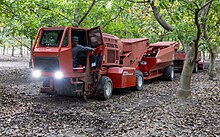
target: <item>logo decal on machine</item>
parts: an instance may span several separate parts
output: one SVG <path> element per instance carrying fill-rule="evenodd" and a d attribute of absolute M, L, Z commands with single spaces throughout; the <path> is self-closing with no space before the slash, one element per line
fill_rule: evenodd
<path fill-rule="evenodd" d="M 127 72 L 129 71 L 124 71 L 123 74 L 123 76 L 130 76 L 134 74 L 132 73 Z"/>

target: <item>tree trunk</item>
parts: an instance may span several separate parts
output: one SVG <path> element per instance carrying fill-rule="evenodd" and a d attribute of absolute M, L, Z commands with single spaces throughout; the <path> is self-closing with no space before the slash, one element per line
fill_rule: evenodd
<path fill-rule="evenodd" d="M 216 63 L 217 51 L 217 47 L 212 47 L 214 46 L 209 45 L 210 53 L 210 57 L 209 70 L 208 75 L 209 73 L 209 79 L 212 80 L 216 80 L 217 75 L 216 68 Z"/>
<path fill-rule="evenodd" d="M 29 48 L 26 47 L 26 55 L 29 55 Z"/>
<path fill-rule="evenodd" d="M 187 55 L 188 51 L 189 53 L 190 47 L 183 42 L 184 41 L 180 39 L 180 41 L 184 48 L 184 51 Z"/>
<path fill-rule="evenodd" d="M 5 55 L 6 46 L 4 44 L 3 49 L 3 55 Z"/>
<path fill-rule="evenodd" d="M 21 41 L 20 45 L 21 43 L 20 48 L 20 54 L 22 58 L 23 55 L 23 48 L 22 39 L 21 37 Z"/>
<path fill-rule="evenodd" d="M 202 51 L 202 59 L 205 60 L 205 51 Z"/>
<path fill-rule="evenodd" d="M 73 26 L 78 26 L 78 15 L 79 17 L 78 12 L 78 6 L 77 6 L 74 11 L 74 21 Z M 78 4 L 77 3 L 77 5 L 78 5 Z"/>
<path fill-rule="evenodd" d="M 11 55 L 13 58 L 14 54 L 15 48 L 16 47 L 12 46 L 12 51 Z"/>
<path fill-rule="evenodd" d="M 30 51 L 30 55 L 29 64 L 29 68 L 32 68 L 32 50 L 33 40 L 30 38 L 31 43 L 30 48 L 31 46 Z"/>
<path fill-rule="evenodd" d="M 180 80 L 180 84 L 178 89 L 177 90 L 177 96 L 181 98 L 186 98 L 190 96 L 191 96 L 191 90 L 190 92 L 191 83 L 191 79 L 192 73 L 194 66 L 195 49 L 195 45 L 193 46 L 192 46 L 188 53 L 186 55 L 183 68 Z"/>

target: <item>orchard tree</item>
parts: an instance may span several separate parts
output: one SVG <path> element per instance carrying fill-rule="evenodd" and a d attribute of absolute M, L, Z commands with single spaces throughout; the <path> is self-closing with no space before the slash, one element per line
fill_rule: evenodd
<path fill-rule="evenodd" d="M 86 1 L 82 0 L 77 1 L 65 0 L 60 1 L 54 0 L 47 1 L 27 0 L 0 0 L 0 23 L 5 27 L 9 28 L 10 35 L 14 37 L 17 41 L 23 42 L 16 37 L 19 36 L 26 36 L 31 42 L 34 38 L 38 28 L 45 26 L 76 26 L 88 28 L 95 26 L 103 26 L 103 31 L 109 33 L 114 34 L 120 37 L 125 37 L 129 38 L 138 37 L 146 37 L 150 38 L 152 42 L 167 40 L 175 41 L 178 39 L 182 44 L 187 54 L 182 74 L 178 95 L 186 97 L 190 94 L 190 86 L 192 71 L 197 54 L 199 45 L 202 45 L 201 36 L 209 47 L 210 51 L 216 51 L 210 49 L 214 47 L 209 45 L 217 45 L 218 41 L 219 31 L 214 31 L 217 27 L 214 27 L 211 17 L 216 17 L 213 19 L 218 27 L 219 23 L 219 1 L 215 0 L 204 1 L 196 0 L 187 1 L 185 0 L 178 1 L 168 0 L 161 1 L 157 0 L 112 0 L 111 1 L 105 0 L 90 0 Z M 205 30 L 206 30 L 208 37 L 205 38 Z M 31 48 L 27 44 L 26 47 Z"/>
<path fill-rule="evenodd" d="M 209 73 L 209 79 L 212 80 L 216 80 L 217 75 L 216 68 L 216 58 L 218 53 L 218 49 L 220 41 L 219 42 L 220 35 L 220 31 L 219 27 L 220 23 L 220 16 L 219 18 L 220 12 L 220 2 L 218 1 L 213 1 L 213 5 L 209 5 L 203 9 L 202 14 L 203 15 L 202 20 L 202 24 L 203 38 L 207 45 L 210 53 Z"/>
<path fill-rule="evenodd" d="M 192 72 L 194 67 L 195 61 L 197 57 L 198 48 L 200 44 L 200 41 L 202 33 L 202 22 L 204 26 L 205 24 L 201 21 L 204 16 L 208 18 L 210 16 L 207 16 L 209 12 L 209 10 L 204 10 L 211 5 L 213 0 L 205 1 L 206 2 L 197 0 L 189 1 L 181 0 L 183 1 L 171 1 L 163 0 L 165 1 L 159 3 L 158 0 L 140 1 L 129 0 L 127 1 L 139 3 L 144 3 L 144 4 L 148 3 L 150 4 L 155 17 L 159 24 L 167 31 L 171 31 L 170 35 L 172 36 L 176 36 L 181 42 L 184 47 L 185 53 L 186 51 L 186 56 L 180 80 L 180 84 L 177 92 L 177 96 L 186 98 L 191 95 L 191 93 L 190 89 Z M 164 9 L 168 10 L 166 15 L 162 14 L 162 12 L 161 8 Z"/>

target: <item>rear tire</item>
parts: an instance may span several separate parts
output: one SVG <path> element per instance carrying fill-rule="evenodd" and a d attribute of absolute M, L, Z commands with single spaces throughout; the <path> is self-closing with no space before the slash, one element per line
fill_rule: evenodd
<path fill-rule="evenodd" d="M 198 71 L 198 63 L 195 62 L 193 70 L 193 73 L 197 73 Z"/>
<path fill-rule="evenodd" d="M 135 87 L 133 87 L 133 90 L 137 91 L 135 90 L 139 91 L 143 89 L 143 85 L 144 81 L 142 72 L 138 70 L 135 70 L 136 82 Z"/>
<path fill-rule="evenodd" d="M 206 69 L 205 68 L 205 66 L 203 62 L 201 69 L 202 70 Z"/>
<path fill-rule="evenodd" d="M 112 81 L 109 77 L 105 76 L 102 76 L 99 81 L 97 91 L 97 95 L 98 99 L 105 100 L 109 99 L 110 97 L 111 99 L 113 87 L 112 85 Z"/>
<path fill-rule="evenodd" d="M 202 64 L 199 64 L 198 68 L 199 66 L 199 70 L 204 70 L 205 67 L 203 62 Z"/>
<path fill-rule="evenodd" d="M 164 72 L 164 76 L 165 80 L 172 81 L 174 80 L 174 67 L 173 66 L 169 66 L 165 68 Z"/>

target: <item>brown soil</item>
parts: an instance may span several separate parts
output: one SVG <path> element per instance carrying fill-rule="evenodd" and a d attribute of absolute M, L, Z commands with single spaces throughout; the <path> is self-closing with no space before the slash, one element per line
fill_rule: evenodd
<path fill-rule="evenodd" d="M 175 95 L 179 83 L 180 73 L 176 73 L 175 81 L 171 81 L 154 80 L 146 82 L 143 91 L 115 91 L 112 98 L 106 101 L 99 101 L 93 98 L 89 99 L 86 103 L 80 98 L 59 96 L 40 94 L 39 89 L 42 83 L 41 80 L 35 80 L 30 77 L 31 70 L 26 67 L 20 67 L 19 66 L 0 67 L 0 136 L 84 136 L 141 136 L 210 136 L 220 136 L 220 81 L 214 81 L 208 80 L 207 69 L 196 74 L 193 74 L 191 92 L 192 90 L 192 97 L 185 100 L 177 99 Z M 17 60 L 16 62 L 27 63 L 28 59 Z M 217 73 L 220 74 L 220 63 L 218 63 Z M 0 63 L 7 61 L 0 56 Z M 11 59 L 7 62 L 12 62 L 15 60 Z"/>

